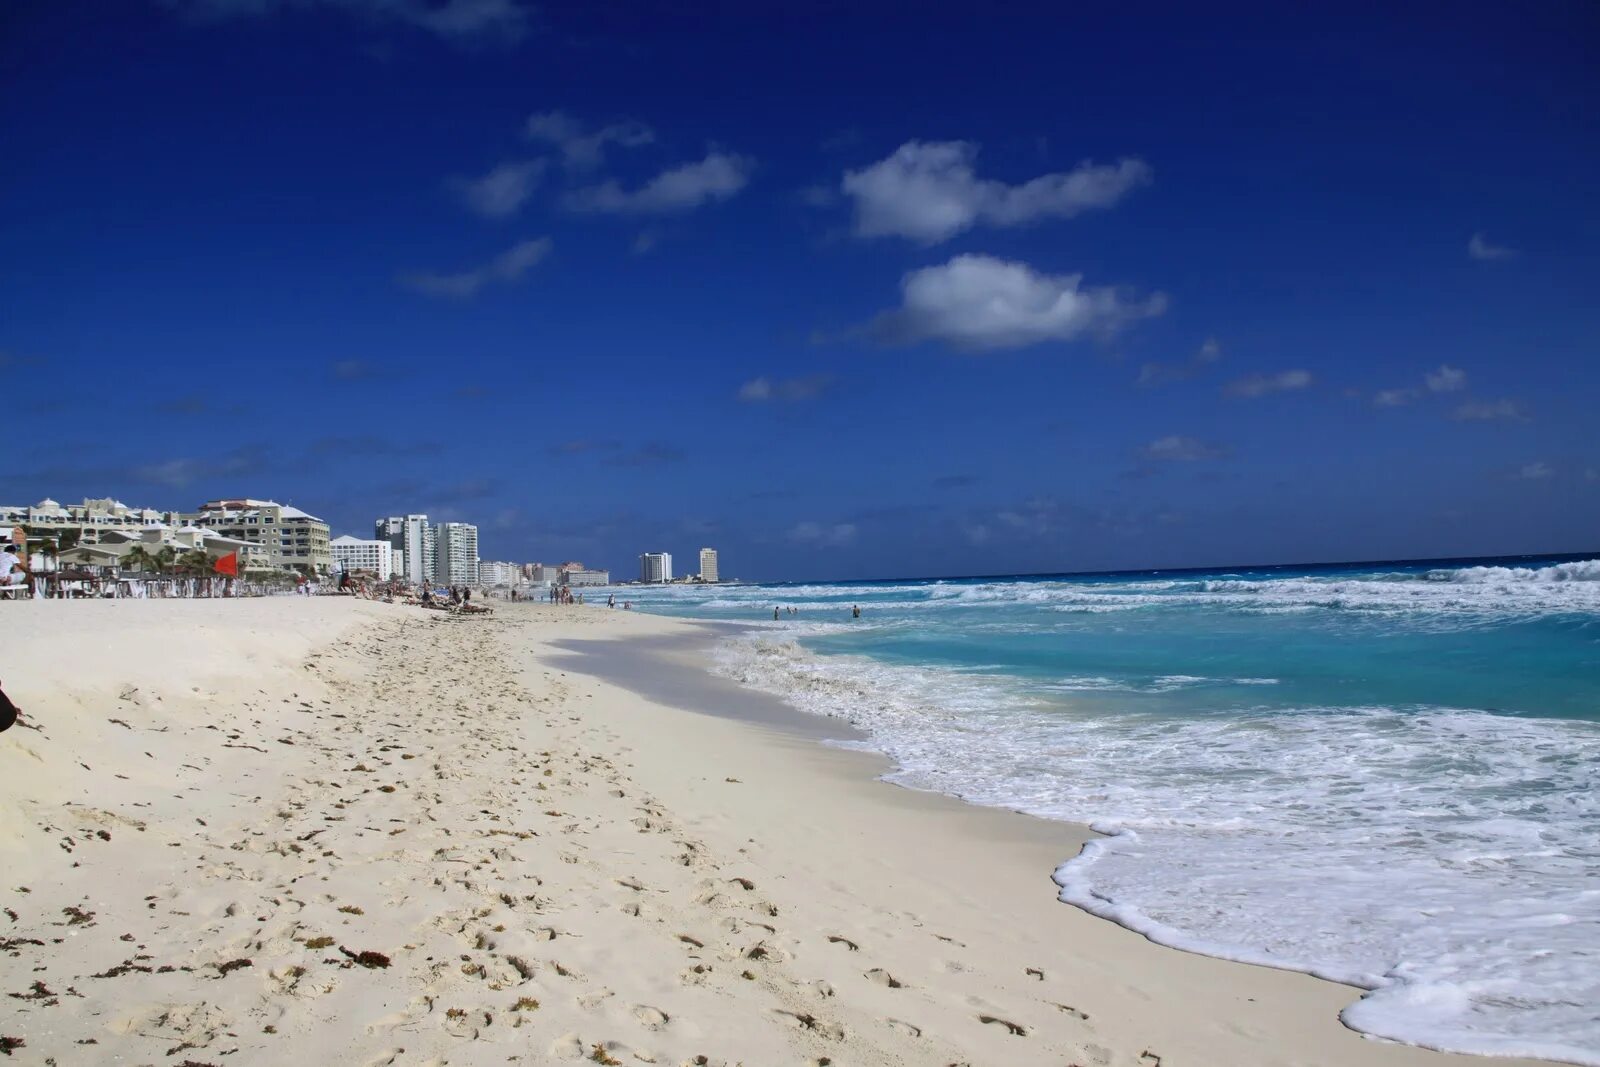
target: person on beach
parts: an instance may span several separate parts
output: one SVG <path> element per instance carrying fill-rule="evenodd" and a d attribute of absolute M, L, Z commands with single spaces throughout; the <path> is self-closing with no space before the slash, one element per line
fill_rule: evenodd
<path fill-rule="evenodd" d="M 773 610 L 773 615 L 774 621 L 778 621 L 780 618 L 780 611 L 779 607 L 775 606 Z"/>
<path fill-rule="evenodd" d="M 615 609 L 615 598 L 614 594 L 609 594 L 607 604 L 608 608 Z"/>
<path fill-rule="evenodd" d="M 16 588 L 25 584 L 29 574 L 27 566 L 20 557 L 17 545 L 7 543 L 0 553 L 0 588 Z"/>
<path fill-rule="evenodd" d="M 22 714 L 20 709 L 11 700 L 0 687 L 0 732 L 7 730 L 19 720 Z"/>
<path fill-rule="evenodd" d="M 861 610 L 859 605 L 853 605 L 852 610 L 852 619 L 858 619 L 861 617 Z"/>

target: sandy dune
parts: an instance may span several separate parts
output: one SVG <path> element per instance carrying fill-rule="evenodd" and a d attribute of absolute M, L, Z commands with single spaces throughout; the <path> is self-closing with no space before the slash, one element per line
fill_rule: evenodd
<path fill-rule="evenodd" d="M 487 620 L 335 599 L 0 604 L 8 635 L 0 675 L 32 725 L 0 737 L 0 993 L 0 1034 L 15 1062 L 71 1064 L 474 1064 L 537 1063 L 1030 1065 L 1435 1064 L 1480 1062 L 1367 1040 L 1340 1027 L 1336 1013 L 1354 992 L 1302 976 L 1228 964 L 1167 950 L 1055 902 L 1049 874 L 1084 831 L 893 788 L 871 780 L 877 762 L 766 728 L 663 706 L 578 671 L 550 642 L 571 637 L 613 638 L 616 657 L 631 655 L 628 639 L 688 625 L 621 612 L 506 605 Z"/>

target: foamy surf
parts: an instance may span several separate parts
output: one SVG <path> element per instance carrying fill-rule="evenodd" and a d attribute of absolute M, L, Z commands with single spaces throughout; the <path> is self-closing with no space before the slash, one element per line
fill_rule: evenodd
<path fill-rule="evenodd" d="M 1378 1037 L 1455 1051 L 1550 1058 L 1600 1066 L 1600 891 L 1600 721 L 1600 654 L 1592 637 L 1600 617 L 1600 561 L 1576 561 L 1551 567 L 1485 566 L 1320 574 L 1159 577 L 718 590 L 716 610 L 674 592 L 653 603 L 684 613 L 731 617 L 804 593 L 802 615 L 725 646 L 720 671 L 814 713 L 848 720 L 896 764 L 890 780 L 988 805 L 1087 823 L 1108 834 L 1057 869 L 1061 899 L 1180 949 L 1312 973 L 1369 990 L 1343 1017 L 1351 1027 Z M 858 624 L 843 615 L 857 601 L 866 609 Z"/>

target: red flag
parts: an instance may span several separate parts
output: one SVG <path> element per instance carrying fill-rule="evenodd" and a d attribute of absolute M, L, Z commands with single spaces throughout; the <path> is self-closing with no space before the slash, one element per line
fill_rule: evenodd
<path fill-rule="evenodd" d="M 233 552 L 217 559 L 214 564 L 215 571 L 220 574 L 238 577 L 238 552 Z"/>

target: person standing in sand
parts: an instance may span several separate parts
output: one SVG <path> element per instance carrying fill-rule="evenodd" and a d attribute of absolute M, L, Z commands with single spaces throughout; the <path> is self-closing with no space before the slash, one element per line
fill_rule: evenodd
<path fill-rule="evenodd" d="M 27 566 L 20 558 L 16 544 L 6 544 L 0 552 L 0 588 L 18 588 L 25 584 L 29 574 Z"/>

